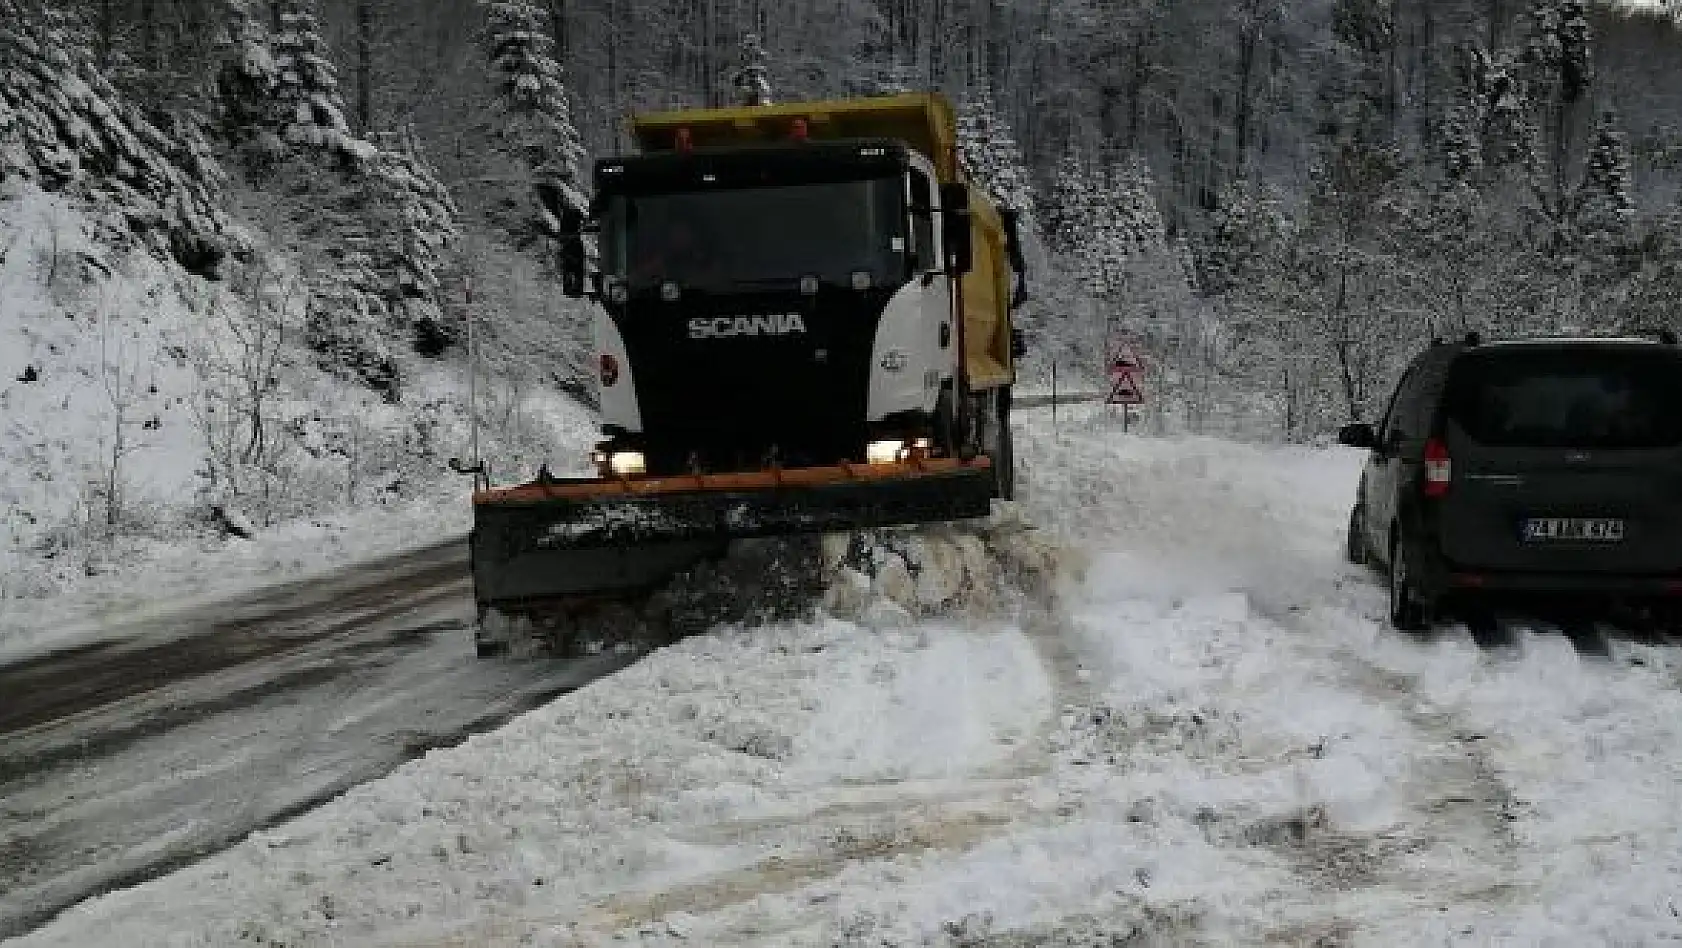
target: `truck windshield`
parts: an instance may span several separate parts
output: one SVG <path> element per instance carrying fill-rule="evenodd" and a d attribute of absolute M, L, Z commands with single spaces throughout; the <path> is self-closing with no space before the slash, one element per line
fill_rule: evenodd
<path fill-rule="evenodd" d="M 815 276 L 827 284 L 849 285 L 853 272 L 868 272 L 873 287 L 896 283 L 903 277 L 904 216 L 900 179 L 882 179 L 638 195 L 617 195 L 609 198 L 602 216 L 602 268 L 605 273 L 628 281 L 634 292 L 672 281 L 684 287 L 721 292 L 743 289 L 794 287 L 802 276 Z"/>

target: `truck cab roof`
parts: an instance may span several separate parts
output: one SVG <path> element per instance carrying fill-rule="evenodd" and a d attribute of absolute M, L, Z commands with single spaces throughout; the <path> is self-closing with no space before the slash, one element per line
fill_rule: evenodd
<path fill-rule="evenodd" d="M 901 142 L 932 160 L 941 182 L 958 181 L 960 174 L 956 161 L 955 111 L 948 100 L 938 93 L 909 93 L 853 99 L 786 103 L 781 105 L 679 110 L 639 114 L 630 119 L 630 131 L 642 153 L 677 151 L 680 134 L 696 149 L 720 146 L 793 141 L 799 127 L 810 142 L 856 139 L 884 139 Z"/>
<path fill-rule="evenodd" d="M 666 152 L 599 159 L 594 166 L 597 189 L 603 193 L 647 193 L 703 187 L 722 188 L 856 179 L 904 173 L 910 162 L 910 152 L 905 143 L 887 139 L 854 139 L 793 144 L 779 142 L 700 148 L 687 152 Z"/>

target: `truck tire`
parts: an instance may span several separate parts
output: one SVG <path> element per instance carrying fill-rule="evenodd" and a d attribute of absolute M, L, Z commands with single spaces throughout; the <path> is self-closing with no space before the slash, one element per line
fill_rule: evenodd
<path fill-rule="evenodd" d="M 938 398 L 934 414 L 932 435 L 935 448 L 939 455 L 945 457 L 955 457 L 959 456 L 958 426 L 952 388 L 943 388 Z"/>
<path fill-rule="evenodd" d="M 994 461 L 996 495 L 1000 500 L 1014 501 L 1016 496 L 1016 468 L 1014 454 L 1013 433 L 1010 421 L 1011 390 L 1008 386 L 999 389 L 995 413 L 997 437 L 996 441 L 997 451 Z"/>
<path fill-rule="evenodd" d="M 1015 475 L 1013 441 L 1009 418 L 1010 408 L 1010 389 L 1004 388 L 981 393 L 973 398 L 974 436 L 971 456 L 986 454 L 992 462 L 993 494 L 996 499 L 1015 500 Z"/>

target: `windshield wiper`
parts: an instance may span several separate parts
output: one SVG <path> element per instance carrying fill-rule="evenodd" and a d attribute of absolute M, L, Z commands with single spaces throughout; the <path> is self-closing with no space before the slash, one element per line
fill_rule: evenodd
<path fill-rule="evenodd" d="M 773 277 L 732 280 L 727 281 L 728 285 L 735 287 L 743 287 L 761 289 L 789 287 L 799 288 L 801 277 Z"/>

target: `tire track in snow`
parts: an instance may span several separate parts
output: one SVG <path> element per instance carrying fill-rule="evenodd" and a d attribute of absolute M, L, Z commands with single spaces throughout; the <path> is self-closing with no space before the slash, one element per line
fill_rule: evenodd
<path fill-rule="evenodd" d="M 588 927 L 604 936 L 639 927 L 674 914 L 712 915 L 768 895 L 785 894 L 839 876 L 855 864 L 938 853 L 958 853 L 1029 827 L 1046 827 L 1074 813 L 1068 804 L 1033 803 L 1028 796 L 1052 770 L 1056 748 L 1054 740 L 1066 712 L 1089 703 L 1089 690 L 1075 648 L 1070 621 L 1053 596 L 1039 595 L 1031 599 L 1021 623 L 1052 686 L 1052 707 L 1038 731 L 1009 756 L 961 778 L 918 782 L 897 780 L 846 784 L 851 792 L 865 791 L 867 797 L 820 806 L 771 820 L 721 822 L 681 836 L 684 841 L 744 842 L 739 832 L 749 832 L 768 845 L 798 829 L 816 835 L 819 845 L 798 853 L 778 852 L 751 866 L 655 894 L 607 900 Z"/>
<path fill-rule="evenodd" d="M 1027 828 L 1046 828 L 1074 814 L 1073 804 L 1034 802 L 1029 796 L 1052 771 L 1057 749 L 1055 740 L 1068 715 L 1092 704 L 1085 664 L 1079 660 L 1070 618 L 1053 592 L 1047 587 L 1032 590 L 1019 620 L 1052 687 L 1051 708 L 1036 733 L 1009 756 L 956 780 L 846 782 L 849 791 L 866 790 L 865 798 L 840 801 L 776 819 L 720 822 L 680 837 L 687 842 L 744 842 L 744 833 L 760 837 L 756 842 L 770 843 L 796 829 L 817 828 L 818 846 L 804 853 L 772 855 L 760 863 L 716 878 L 649 897 L 608 900 L 604 917 L 590 927 L 606 933 L 644 926 L 675 913 L 708 915 L 746 903 L 765 895 L 785 894 L 840 875 L 855 864 L 937 853 L 956 853 Z"/>
<path fill-rule="evenodd" d="M 1482 902 L 1494 905 L 1509 903 L 1519 892 L 1519 841 L 1513 827 L 1523 806 L 1501 777 L 1481 735 L 1421 693 L 1416 677 L 1387 670 L 1343 645 L 1315 651 L 1319 666 L 1334 671 L 1333 683 L 1396 715 L 1419 739 L 1412 744 L 1411 765 L 1401 783 L 1401 793 L 1412 819 L 1376 832 L 1349 831 L 1333 826 L 1324 808 L 1313 805 L 1298 815 L 1249 829 L 1251 839 L 1285 854 L 1304 881 L 1325 892 L 1379 887 L 1398 888 L 1419 899 L 1448 903 Z M 1299 605 L 1253 590 L 1248 593 L 1254 612 L 1281 628 L 1312 640 L 1324 638 Z M 1344 591 L 1324 597 L 1324 603 L 1372 621 L 1357 595 Z"/>
<path fill-rule="evenodd" d="M 676 914 L 703 916 L 715 914 L 765 896 L 787 894 L 836 877 L 857 863 L 890 861 L 900 857 L 965 851 L 1022 825 L 1024 815 L 1040 813 L 990 800 L 976 806 L 938 806 L 939 816 L 920 813 L 901 799 L 893 806 L 862 820 L 847 820 L 824 825 L 818 845 L 803 852 L 777 852 L 748 867 L 656 892 L 609 898 L 586 917 L 585 925 L 593 932 L 608 936 L 642 927 Z M 759 930 L 752 935 L 762 938 L 774 933 Z"/>

